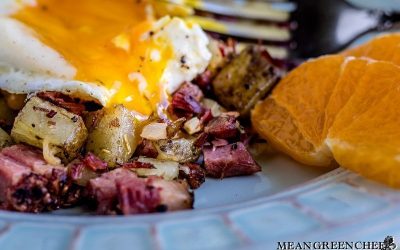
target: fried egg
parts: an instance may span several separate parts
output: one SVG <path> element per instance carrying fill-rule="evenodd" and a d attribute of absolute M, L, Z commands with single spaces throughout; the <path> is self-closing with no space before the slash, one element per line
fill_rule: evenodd
<path fill-rule="evenodd" d="M 28 94 L 40 91 L 56 91 L 88 100 L 94 100 L 105 106 L 116 104 L 124 104 L 128 109 L 147 115 L 151 113 L 186 81 L 190 81 L 205 70 L 211 58 L 211 54 L 207 47 L 209 42 L 207 36 L 198 25 L 186 22 L 178 18 L 166 17 L 156 20 L 152 13 L 151 2 L 145 1 L 124 0 L 114 1 L 82 0 L 77 1 L 57 0 L 3 0 L 0 4 L 0 89 L 17 94 Z"/>

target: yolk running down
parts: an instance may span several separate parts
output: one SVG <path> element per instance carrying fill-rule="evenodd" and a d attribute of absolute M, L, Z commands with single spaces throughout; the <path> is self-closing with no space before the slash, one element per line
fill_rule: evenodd
<path fill-rule="evenodd" d="M 168 42 L 161 39 L 140 39 L 145 33 L 151 34 L 152 20 L 146 13 L 147 1 L 127 0 L 110 1 L 102 0 L 81 0 L 77 1 L 67 0 L 36 0 L 37 4 L 33 6 L 26 6 L 12 16 L 35 30 L 43 42 L 63 55 L 66 60 L 76 68 L 77 72 L 75 79 L 83 81 L 99 83 L 115 93 L 109 104 L 123 103 L 127 108 L 147 115 L 151 113 L 162 98 L 161 88 L 158 83 L 167 64 L 172 55 L 172 49 Z M 144 91 L 146 95 L 141 94 L 137 75 L 143 76 L 147 83 Z M 152 60 L 154 51 L 159 55 L 157 60 Z"/>

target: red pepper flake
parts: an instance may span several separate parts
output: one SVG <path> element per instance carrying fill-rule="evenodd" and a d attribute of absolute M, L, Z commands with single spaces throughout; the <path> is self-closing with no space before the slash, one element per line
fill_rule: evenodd
<path fill-rule="evenodd" d="M 33 110 L 35 111 L 39 111 L 48 113 L 51 111 L 45 108 L 33 106 Z"/>
<path fill-rule="evenodd" d="M 50 110 L 47 114 L 46 116 L 49 118 L 53 118 L 57 113 L 56 111 L 52 110 Z"/>

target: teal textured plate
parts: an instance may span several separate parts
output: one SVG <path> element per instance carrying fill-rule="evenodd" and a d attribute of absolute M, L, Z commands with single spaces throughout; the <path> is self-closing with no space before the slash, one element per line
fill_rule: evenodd
<path fill-rule="evenodd" d="M 339 168 L 305 183 L 290 188 L 286 187 L 317 174 L 315 170 L 304 168 L 284 157 L 275 156 L 270 160 L 264 162 L 264 173 L 253 177 L 213 181 L 197 193 L 198 201 L 196 210 L 162 214 L 144 215 L 123 217 L 119 216 L 114 217 L 81 215 L 79 210 L 64 211 L 54 214 L 31 215 L 4 211 L 0 212 L 0 250 L 19 250 L 23 249 L 38 250 L 107 250 L 116 249 L 120 250 L 131 249 L 157 250 L 224 249 L 276 249 L 277 241 L 346 240 L 371 240 L 382 241 L 388 234 L 400 240 L 400 192 L 370 181 L 346 170 Z M 285 179 L 286 183 L 276 183 Z M 287 190 L 279 192 L 283 187 Z"/>
<path fill-rule="evenodd" d="M 300 165 L 283 156 L 275 155 L 265 155 L 257 159 L 263 167 L 263 172 L 254 176 L 219 180 L 208 180 L 196 193 L 195 210 L 164 214 L 144 215 L 123 217 L 119 216 L 112 217 L 85 215 L 78 209 L 64 210 L 49 214 L 34 215 L 0 211 L 0 250 L 107 250 L 116 249 L 120 250 L 131 249 L 139 250 L 244 249 L 277 249 L 277 241 L 351 240 L 356 241 L 382 241 L 388 235 L 394 236 L 395 240 L 400 238 L 400 192 L 370 181 L 341 168 L 331 171 L 311 168 Z M 363 42 L 372 36 L 369 35 L 358 40 Z M 383 1 L 369 1 L 372 5 Z M 393 4 L 398 4 L 397 0 L 392 0 Z"/>

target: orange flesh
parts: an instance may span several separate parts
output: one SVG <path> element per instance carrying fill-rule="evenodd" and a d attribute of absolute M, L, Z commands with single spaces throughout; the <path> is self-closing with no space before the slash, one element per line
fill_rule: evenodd
<path fill-rule="evenodd" d="M 400 48 L 400 34 L 393 34 L 379 37 L 357 48 L 345 52 L 344 54 L 362 56 L 362 58 L 348 57 L 343 60 L 336 56 L 325 56 L 306 62 L 287 75 L 279 84 L 270 97 L 259 103 L 252 112 L 252 122 L 256 131 L 278 149 L 286 153 L 295 159 L 306 164 L 318 166 L 325 166 L 330 164 L 333 159 L 341 166 L 347 168 L 367 177 L 400 189 L 400 70 L 398 57 L 395 51 Z M 375 61 L 370 58 L 384 60 L 388 61 Z M 327 146 L 318 148 L 321 144 Z M 339 69 L 341 73 L 336 77 Z M 325 152 L 325 147 L 330 153 Z"/>
<path fill-rule="evenodd" d="M 316 148 L 320 147 L 323 142 L 323 138 L 322 134 L 324 127 L 324 111 L 327 105 L 330 96 L 341 74 L 341 65 L 344 61 L 345 57 L 337 55 L 323 56 L 315 60 L 311 60 L 303 64 L 291 72 L 283 79 L 280 82 L 274 90 L 271 96 L 280 106 L 285 107 L 290 114 L 298 121 L 298 127 L 302 132 L 305 138 L 311 142 Z"/>
<path fill-rule="evenodd" d="M 108 104 L 122 103 L 128 108 L 147 115 L 154 111 L 157 105 L 162 99 L 163 93 L 159 81 L 167 64 L 172 55 L 172 49 L 167 41 L 152 39 L 141 40 L 142 35 L 151 31 L 153 22 L 146 19 L 146 1 L 127 0 L 109 1 L 85 0 L 78 1 L 58 0 L 37 0 L 37 6 L 26 6 L 12 16 L 27 25 L 37 32 L 38 36 L 45 44 L 59 52 L 77 71 L 75 79 L 88 82 L 95 82 L 117 92 Z M 130 79 L 128 75 L 133 72 L 140 72 L 147 81 L 146 98 L 139 90 L 139 81 Z M 150 54 L 154 49 L 159 51 L 161 60 L 157 61 L 150 60 Z"/>
<path fill-rule="evenodd" d="M 391 33 L 389 34 L 381 35 L 357 47 L 346 50 L 341 54 L 348 56 L 361 57 L 365 57 L 370 58 L 375 60 L 391 62 L 397 65 L 400 65 L 400 33 Z"/>

